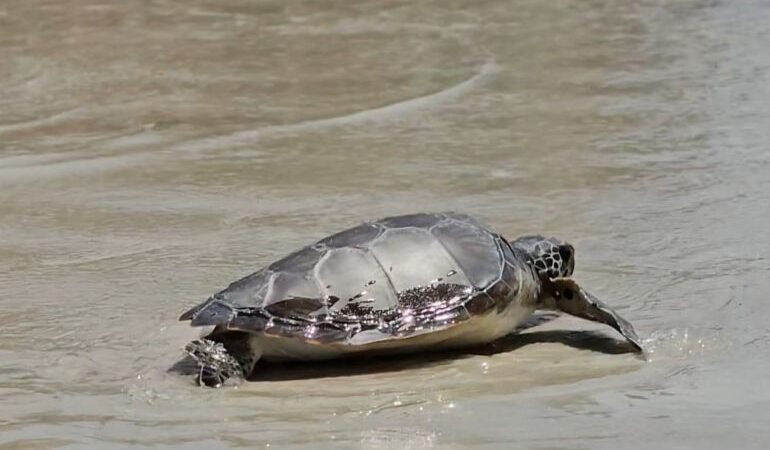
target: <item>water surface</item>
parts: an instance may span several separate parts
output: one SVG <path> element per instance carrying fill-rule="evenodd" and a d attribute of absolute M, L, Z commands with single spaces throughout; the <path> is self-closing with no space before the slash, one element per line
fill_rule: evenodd
<path fill-rule="evenodd" d="M 769 275 L 770 135 L 770 5 L 757 1 L 451 1 L 193 1 L 9 0 L 0 5 L 0 445 L 4 448 L 514 448 L 553 449 L 766 448 L 770 423 L 770 391 L 763 388 L 770 370 Z M 648 349 L 648 360 L 615 351 L 613 331 L 566 316 L 527 330 L 502 352 L 374 363 L 363 370 L 333 369 L 319 375 L 280 373 L 232 389 L 206 390 L 167 370 L 196 331 L 175 321 L 181 312 L 237 278 L 310 241 L 370 218 L 422 210 L 456 210 L 472 213 L 511 238 L 533 232 L 559 236 L 577 246 L 577 278 L 635 324 Z"/>

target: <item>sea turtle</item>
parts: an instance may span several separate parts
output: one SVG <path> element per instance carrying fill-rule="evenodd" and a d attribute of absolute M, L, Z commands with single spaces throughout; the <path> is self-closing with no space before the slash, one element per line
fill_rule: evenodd
<path fill-rule="evenodd" d="M 180 321 L 191 321 L 191 326 L 214 326 L 206 337 L 187 344 L 186 350 L 199 364 L 198 383 L 217 387 L 230 377 L 244 377 L 251 373 L 257 361 L 320 360 L 354 355 L 420 351 L 483 345 L 509 334 L 536 309 L 557 310 L 609 325 L 621 333 L 639 351 L 640 341 L 630 324 L 572 280 L 574 248 L 563 240 L 528 235 L 510 242 L 469 215 L 453 213 L 425 213 L 390 217 L 356 226 L 309 245 L 232 284 L 180 316 Z"/>

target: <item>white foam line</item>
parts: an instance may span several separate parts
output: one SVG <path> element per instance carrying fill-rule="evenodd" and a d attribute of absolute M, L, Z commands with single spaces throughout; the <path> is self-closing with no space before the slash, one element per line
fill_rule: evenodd
<path fill-rule="evenodd" d="M 0 186 L 6 182 L 33 182 L 40 178 L 49 178 L 78 175 L 77 174 L 102 172 L 140 165 L 146 161 L 146 153 L 140 154 L 127 154 L 108 156 L 89 157 L 48 163 L 42 165 L 0 168 Z"/>
<path fill-rule="evenodd" d="M 383 121 L 419 110 L 434 107 L 453 98 L 458 97 L 473 89 L 486 78 L 497 71 L 498 67 L 494 60 L 488 60 L 475 75 L 457 84 L 431 94 L 405 100 L 379 107 L 364 110 L 345 115 L 281 125 L 268 126 L 254 130 L 236 132 L 228 135 L 206 138 L 193 143 L 189 142 L 180 144 L 174 147 L 189 150 L 204 150 L 210 148 L 221 148 L 225 142 L 251 142 L 268 135 L 319 129 L 338 126 L 342 126 L 365 122 Z"/>
<path fill-rule="evenodd" d="M 79 107 L 54 113 L 45 117 L 14 123 L 4 125 L 0 125 L 0 136 L 21 130 L 22 131 L 33 128 L 54 124 L 59 121 L 67 119 L 71 117 L 78 117 L 76 116 L 86 110 L 85 108 Z"/>

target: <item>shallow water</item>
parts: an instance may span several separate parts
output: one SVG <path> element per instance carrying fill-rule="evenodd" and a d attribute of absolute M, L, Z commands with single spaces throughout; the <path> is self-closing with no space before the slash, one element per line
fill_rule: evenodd
<path fill-rule="evenodd" d="M 358 2 L 210 1 L 9 0 L 0 5 L 0 444 L 4 448 L 302 448 L 515 448 L 548 449 L 766 448 L 770 439 L 770 391 L 764 388 L 770 367 L 768 206 L 770 202 L 770 6 L 764 2 L 679 1 Z M 196 331 L 175 321 L 181 312 L 233 280 L 303 244 L 364 220 L 405 212 L 451 209 L 472 213 L 511 238 L 532 231 L 559 236 L 577 246 L 577 279 L 634 323 L 648 350 L 647 360 L 618 351 L 613 330 L 564 317 L 530 328 L 494 355 L 471 354 L 337 365 L 325 368 L 272 370 L 261 380 L 222 390 L 200 389 L 188 378 L 166 372 Z"/>

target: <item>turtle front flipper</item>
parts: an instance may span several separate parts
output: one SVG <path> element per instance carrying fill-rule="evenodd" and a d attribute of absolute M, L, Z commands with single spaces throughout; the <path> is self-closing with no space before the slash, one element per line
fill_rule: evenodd
<path fill-rule="evenodd" d="M 543 299 L 547 307 L 565 312 L 571 315 L 596 322 L 607 324 L 616 330 L 639 351 L 644 352 L 641 342 L 632 325 L 608 305 L 602 302 L 581 287 L 572 278 L 559 278 L 551 280 L 542 279 L 545 295 Z"/>
<path fill-rule="evenodd" d="M 212 334 L 207 337 L 192 341 L 185 346 L 185 351 L 198 363 L 199 371 L 196 380 L 198 384 L 210 387 L 219 387 L 229 380 L 238 381 L 246 378 L 251 371 L 257 359 L 251 350 L 248 334 L 242 333 L 227 333 L 216 335 Z"/>

